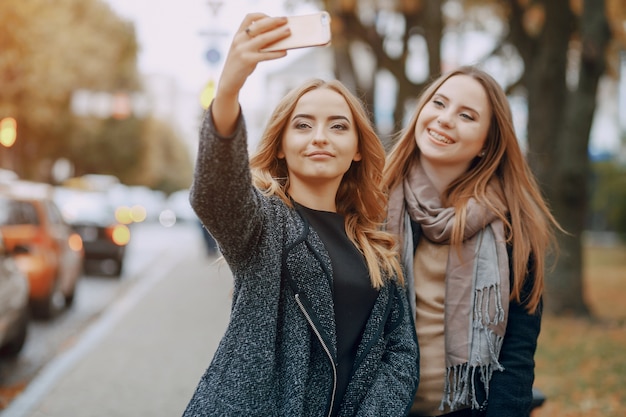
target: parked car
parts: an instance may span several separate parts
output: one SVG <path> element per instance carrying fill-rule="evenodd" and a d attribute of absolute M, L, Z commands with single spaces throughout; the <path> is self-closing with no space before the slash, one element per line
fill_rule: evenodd
<path fill-rule="evenodd" d="M 29 290 L 28 281 L 25 275 L 20 271 L 11 255 L 7 250 L 3 238 L 0 233 L 0 355 L 5 356 L 16 356 L 21 351 L 26 339 L 29 319 Z M 26 250 L 26 248 L 15 247 L 17 252 Z"/>
<path fill-rule="evenodd" d="M 89 191 L 74 189 L 66 187 L 56 187 L 54 198 L 60 208 L 64 218 L 81 237 L 84 247 L 85 266 L 87 270 L 92 270 L 95 265 L 103 273 L 114 276 L 119 276 L 122 272 L 127 245 L 130 241 L 131 232 L 128 226 L 118 221 L 115 215 L 116 208 L 105 193 L 98 191 Z"/>
<path fill-rule="evenodd" d="M 58 208 L 52 200 L 51 187 L 46 184 L 18 181 L 0 189 L 0 230 L 4 236 L 8 252 L 15 252 L 15 261 L 18 267 L 29 279 L 29 295 L 30 305 L 35 316 L 43 318 L 51 318 L 63 309 L 73 304 L 77 283 L 82 275 L 83 261 L 82 239 L 64 220 Z"/>
<path fill-rule="evenodd" d="M 157 222 L 161 213 L 165 200 L 165 194 L 161 191 L 153 190 L 145 186 L 130 186 L 122 184 L 112 185 L 106 192 L 111 202 L 115 205 L 117 209 L 125 208 L 128 213 L 126 223 Z M 123 219 L 118 216 L 118 220 L 124 223 Z"/>

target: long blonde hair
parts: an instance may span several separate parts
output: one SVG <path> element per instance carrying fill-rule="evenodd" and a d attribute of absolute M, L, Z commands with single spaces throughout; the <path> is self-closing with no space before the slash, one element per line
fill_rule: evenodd
<path fill-rule="evenodd" d="M 325 81 L 320 79 L 313 79 L 292 90 L 280 101 L 271 116 L 259 143 L 255 153 L 250 160 L 254 184 L 265 194 L 278 196 L 288 205 L 293 205 L 287 194 L 289 183 L 288 169 L 285 160 L 277 157 L 285 129 L 299 99 L 309 91 L 325 88 L 338 93 L 343 96 L 350 109 L 355 122 L 358 139 L 358 145 L 362 160 L 353 163 L 343 177 L 336 196 L 337 212 L 345 217 L 345 226 L 348 237 L 363 254 L 370 273 L 371 283 L 374 288 L 381 288 L 387 279 L 395 275 L 403 283 L 403 278 L 393 236 L 383 230 L 382 226 L 386 216 L 387 196 L 382 187 L 383 172 L 385 161 L 385 151 L 371 124 L 367 114 L 360 101 L 342 84 L 336 80 Z"/>
<path fill-rule="evenodd" d="M 495 79 L 485 72 L 475 67 L 464 66 L 445 74 L 434 80 L 420 96 L 414 113 L 406 129 L 398 134 L 398 139 L 388 157 L 384 173 L 384 183 L 387 190 L 393 189 L 407 174 L 411 164 L 419 158 L 419 151 L 415 139 L 415 126 L 421 110 L 445 81 L 456 75 L 466 75 L 472 77 L 483 86 L 492 110 L 492 117 L 484 148 L 486 155 L 474 159 L 466 172 L 451 183 L 442 194 L 442 204 L 446 207 L 454 207 L 457 213 L 451 243 L 456 246 L 462 244 L 467 202 L 472 198 L 492 209 L 504 223 L 508 242 L 512 246 L 513 268 L 513 284 L 511 290 L 511 299 L 526 303 L 527 310 L 532 313 L 536 311 L 543 293 L 547 250 L 556 248 L 554 234 L 555 229 L 562 230 L 551 213 L 541 194 L 538 184 L 526 161 L 515 134 L 511 110 L 506 95 Z M 506 207 L 499 207 L 486 197 L 487 184 L 493 179 L 498 181 L 503 191 L 502 197 Z M 529 272 L 534 278 L 531 292 L 525 300 L 520 300 L 526 277 Z"/>

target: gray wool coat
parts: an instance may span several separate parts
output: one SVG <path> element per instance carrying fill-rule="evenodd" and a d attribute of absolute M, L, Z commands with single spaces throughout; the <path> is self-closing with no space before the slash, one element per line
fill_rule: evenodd
<path fill-rule="evenodd" d="M 332 290 L 332 269 L 329 256 L 319 237 L 295 210 L 276 197 L 264 197 L 252 184 L 248 161 L 245 124 L 241 115 L 233 137 L 224 138 L 217 136 L 208 110 L 202 123 L 196 169 L 189 201 L 202 222 L 215 238 L 234 276 L 234 287 L 230 322 L 210 365 L 202 377 L 185 411 L 183 416 L 277 416 L 320 417 L 329 415 L 334 400 L 336 358 L 336 345 Z M 416 337 L 404 289 L 393 281 L 381 288 L 358 349 L 352 377 L 342 402 L 338 416 L 406 416 L 417 387 L 419 362 Z"/>

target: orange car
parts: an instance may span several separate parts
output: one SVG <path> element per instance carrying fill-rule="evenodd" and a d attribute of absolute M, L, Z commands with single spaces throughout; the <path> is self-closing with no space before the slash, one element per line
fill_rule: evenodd
<path fill-rule="evenodd" d="M 0 188 L 0 230 L 4 236 L 8 251 L 18 246 L 23 249 L 15 253 L 15 260 L 19 269 L 28 277 L 30 289 L 29 299 L 34 315 L 44 318 L 50 318 L 73 303 L 77 283 L 82 274 L 84 253 L 81 239 L 64 220 L 59 210 L 51 198 L 51 186 L 44 184 L 17 181 Z"/>

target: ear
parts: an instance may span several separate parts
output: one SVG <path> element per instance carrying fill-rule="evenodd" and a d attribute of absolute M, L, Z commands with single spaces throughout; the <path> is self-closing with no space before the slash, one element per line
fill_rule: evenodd
<path fill-rule="evenodd" d="M 277 156 L 278 159 L 284 159 L 285 157 L 285 155 L 283 151 L 281 150 L 283 149 L 279 149 L 276 156 Z"/>
<path fill-rule="evenodd" d="M 358 152 L 354 155 L 353 160 L 354 161 L 360 161 L 362 158 L 361 154 L 359 153 L 361 152 Z"/>
<path fill-rule="evenodd" d="M 477 156 L 481 158 L 485 156 L 486 154 L 486 150 L 484 149 L 483 148 Z"/>

